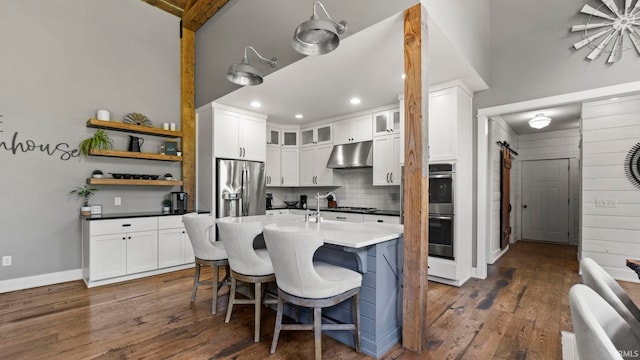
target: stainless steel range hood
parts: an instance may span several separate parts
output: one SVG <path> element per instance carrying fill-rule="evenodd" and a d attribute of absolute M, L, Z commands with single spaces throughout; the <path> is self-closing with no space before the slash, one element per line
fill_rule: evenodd
<path fill-rule="evenodd" d="M 327 163 L 327 168 L 339 169 L 362 168 L 368 168 L 373 166 L 372 158 L 372 141 L 366 141 L 362 142 L 336 145 L 333 148 Z"/>

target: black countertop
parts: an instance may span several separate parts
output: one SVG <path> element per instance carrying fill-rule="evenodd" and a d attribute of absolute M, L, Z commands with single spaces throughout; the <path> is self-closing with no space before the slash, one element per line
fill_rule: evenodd
<path fill-rule="evenodd" d="M 171 212 L 155 211 L 150 212 L 140 212 L 118 213 L 113 213 L 96 215 L 92 215 L 84 217 L 87 220 L 108 220 L 113 219 L 132 218 L 155 217 L 162 216 L 166 216 L 183 215 L 192 212 Z M 199 211 L 198 213 L 209 213 L 207 212 Z"/>
<path fill-rule="evenodd" d="M 320 209 L 321 213 L 323 211 L 338 212 L 349 213 L 368 214 L 375 215 L 396 216 L 400 216 L 400 210 L 379 210 L 381 209 L 370 211 L 359 209 L 330 208 L 322 207 Z M 296 207 L 289 207 L 285 205 L 279 206 L 274 206 L 270 209 L 266 210 L 277 210 L 286 209 L 303 210 L 302 208 Z M 309 208 L 309 210 L 314 211 L 315 208 Z"/>

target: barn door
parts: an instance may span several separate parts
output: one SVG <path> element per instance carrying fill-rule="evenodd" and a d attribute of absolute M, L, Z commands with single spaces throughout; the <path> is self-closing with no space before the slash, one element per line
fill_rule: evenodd
<path fill-rule="evenodd" d="M 501 220 L 500 225 L 501 233 L 500 244 L 502 250 L 509 244 L 510 235 L 511 233 L 510 218 L 511 207 L 510 200 L 510 173 L 512 162 L 510 151 L 508 147 L 502 147 L 501 166 L 501 205 L 500 209 L 501 215 Z"/>

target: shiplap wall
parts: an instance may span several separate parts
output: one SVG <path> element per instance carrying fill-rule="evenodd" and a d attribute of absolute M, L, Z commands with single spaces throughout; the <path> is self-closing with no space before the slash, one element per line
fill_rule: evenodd
<path fill-rule="evenodd" d="M 489 264 L 493 264 L 503 253 L 500 247 L 500 221 L 501 189 L 500 185 L 501 165 L 501 146 L 496 143 L 499 141 L 505 141 L 509 143 L 511 148 L 519 152 L 518 147 L 518 135 L 499 117 L 492 117 L 490 122 L 489 159 L 490 170 L 489 174 L 491 187 L 490 234 L 488 242 L 487 259 Z M 510 203 L 514 204 L 516 200 L 520 196 L 519 191 L 520 176 L 519 161 L 513 161 L 511 172 L 511 190 Z M 510 243 L 514 242 L 520 232 L 519 225 L 515 222 L 514 211 L 511 212 L 510 222 L 512 229 Z"/>
<path fill-rule="evenodd" d="M 583 153 L 582 178 L 582 243 L 581 256 L 592 258 L 607 270 L 616 279 L 638 282 L 638 276 L 624 265 L 627 258 L 640 259 L 640 191 L 626 178 L 623 167 L 626 155 L 632 146 L 640 142 L 640 95 L 612 100 L 608 100 L 584 104 L 582 112 Z M 616 207 L 596 207 L 596 199 L 616 201 Z"/>
<path fill-rule="evenodd" d="M 522 162 L 533 160 L 544 160 L 568 158 L 570 167 L 569 172 L 569 185 L 570 207 L 569 221 L 570 231 L 570 244 L 578 245 L 580 200 L 580 176 L 579 172 L 580 144 L 580 128 L 523 135 L 518 136 L 519 154 L 516 160 L 519 164 L 519 168 L 522 169 Z M 515 206 L 515 216 L 517 224 L 522 224 L 521 212 L 522 206 L 522 196 L 517 196 Z M 516 186 L 522 189 L 522 183 L 518 181 Z M 520 172 L 518 178 L 521 179 Z M 521 194 L 521 189 L 517 194 Z"/>

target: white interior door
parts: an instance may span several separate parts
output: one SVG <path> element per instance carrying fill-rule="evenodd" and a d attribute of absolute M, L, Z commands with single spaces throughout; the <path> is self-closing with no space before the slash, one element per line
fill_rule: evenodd
<path fill-rule="evenodd" d="M 522 239 L 545 241 L 567 244 L 569 240 L 569 159 L 555 159 L 552 160 L 523 161 L 523 176 L 522 180 L 523 186 L 522 217 Z"/>

